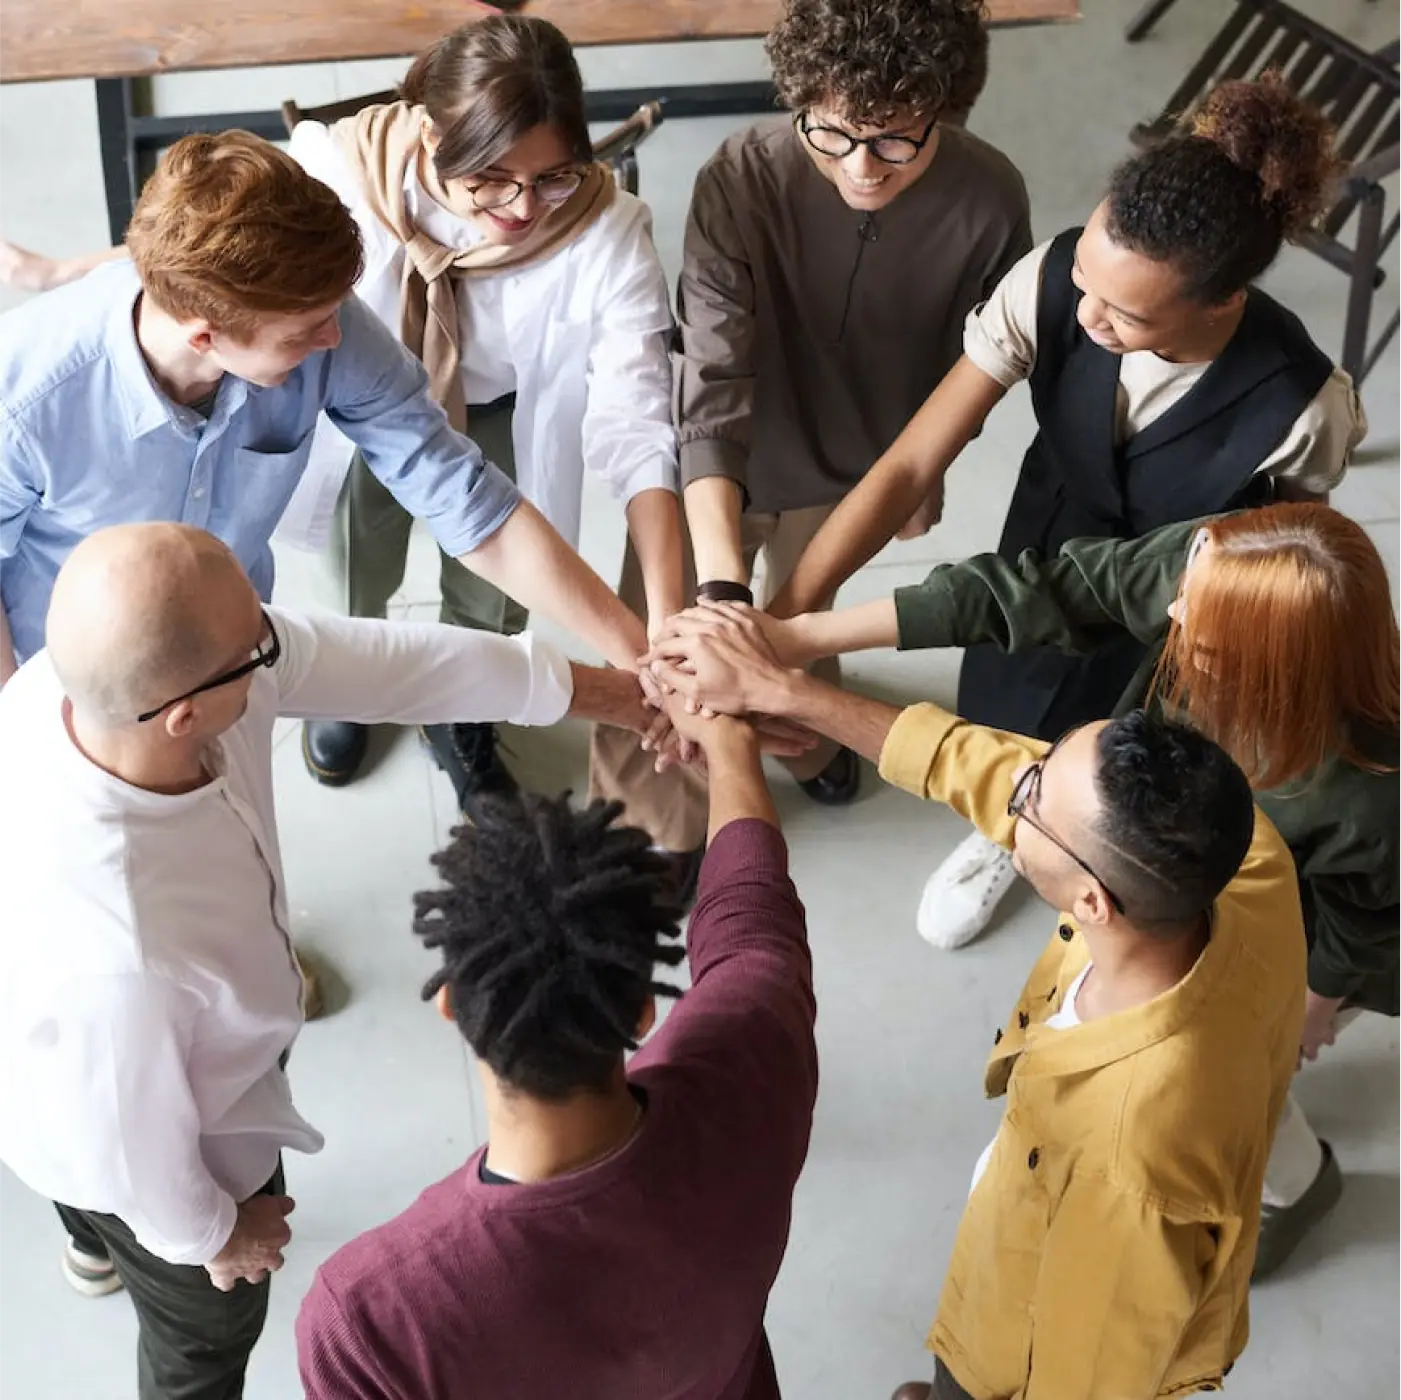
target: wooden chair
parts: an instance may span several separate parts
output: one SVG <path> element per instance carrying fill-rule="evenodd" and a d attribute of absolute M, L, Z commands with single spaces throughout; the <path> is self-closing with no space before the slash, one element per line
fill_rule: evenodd
<path fill-rule="evenodd" d="M 594 143 L 593 150 L 595 157 L 610 167 L 619 186 L 635 196 L 638 192 L 639 176 L 636 149 L 663 121 L 662 102 L 652 101 L 642 105 L 621 124 Z M 289 136 L 296 124 L 308 119 L 330 124 L 342 118 L 354 115 L 365 107 L 397 100 L 398 94 L 392 89 L 303 110 L 291 99 L 281 105 L 282 120 Z"/>
<path fill-rule="evenodd" d="M 1142 147 L 1163 137 L 1223 79 L 1254 79 L 1267 69 L 1277 69 L 1299 94 L 1321 109 L 1338 130 L 1337 150 L 1346 167 L 1331 210 L 1300 242 L 1350 278 L 1341 363 L 1359 386 L 1397 332 L 1401 314 L 1395 312 L 1369 348 L 1368 339 L 1374 293 L 1386 279 L 1380 261 L 1398 234 L 1397 214 L 1382 228 L 1387 196 L 1381 182 L 1401 166 L 1401 136 L 1398 131 L 1397 43 L 1370 54 L 1279 0 L 1235 0 L 1227 19 L 1155 120 L 1135 126 L 1130 137 Z M 1150 23 L 1169 7 L 1171 1 L 1147 6 L 1139 18 Z M 1356 214 L 1350 244 L 1339 238 Z"/>

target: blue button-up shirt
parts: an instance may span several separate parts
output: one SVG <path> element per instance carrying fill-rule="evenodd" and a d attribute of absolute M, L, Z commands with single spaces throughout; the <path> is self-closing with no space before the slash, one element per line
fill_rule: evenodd
<path fill-rule="evenodd" d="M 441 408 L 429 398 L 425 370 L 353 295 L 340 310 L 340 346 L 310 355 L 281 385 L 265 388 L 225 374 L 208 418 L 172 402 L 155 383 L 135 338 L 134 306 L 141 286 L 130 262 L 118 262 L 0 317 L 0 594 L 19 662 L 41 648 L 50 593 L 58 570 L 77 542 L 107 524 L 157 520 L 184 522 L 209 530 L 229 544 L 265 600 L 274 584 L 270 538 L 307 463 L 317 416 L 323 411 L 358 446 L 369 467 L 409 512 L 427 522 L 444 551 L 456 557 L 474 550 L 502 526 L 520 500 L 514 485 L 468 440 L 452 431 Z"/>

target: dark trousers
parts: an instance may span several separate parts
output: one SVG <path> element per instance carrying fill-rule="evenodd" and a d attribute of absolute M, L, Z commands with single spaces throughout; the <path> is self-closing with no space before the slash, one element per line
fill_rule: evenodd
<path fill-rule="evenodd" d="M 929 1400 L 974 1400 L 973 1396 L 958 1383 L 939 1358 L 936 1357 L 933 1383 Z"/>
<path fill-rule="evenodd" d="M 131 1231 L 118 1217 L 56 1204 L 57 1212 L 79 1251 L 111 1259 L 134 1305 L 138 1320 L 138 1400 L 240 1400 L 249 1356 L 262 1331 L 268 1307 L 269 1281 L 254 1285 L 240 1280 L 229 1293 L 215 1289 L 204 1267 L 172 1264 L 152 1254 L 139 1244 Z M 284 1187 L 281 1166 L 259 1194 L 282 1194 Z"/>

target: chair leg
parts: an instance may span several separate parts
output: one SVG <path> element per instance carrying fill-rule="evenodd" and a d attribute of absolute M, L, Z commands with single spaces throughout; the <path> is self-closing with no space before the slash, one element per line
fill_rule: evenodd
<path fill-rule="evenodd" d="M 1149 0 L 1130 22 L 1125 31 L 1125 37 L 1128 42 L 1135 43 L 1146 37 L 1156 23 L 1172 6 L 1177 0 Z"/>
<path fill-rule="evenodd" d="M 1381 253 L 1381 223 L 1384 210 L 1385 193 L 1381 185 L 1371 184 L 1358 202 L 1358 224 L 1349 291 L 1341 364 L 1356 384 L 1360 384 L 1367 368 L 1367 340 L 1374 290 L 1374 279 Z"/>

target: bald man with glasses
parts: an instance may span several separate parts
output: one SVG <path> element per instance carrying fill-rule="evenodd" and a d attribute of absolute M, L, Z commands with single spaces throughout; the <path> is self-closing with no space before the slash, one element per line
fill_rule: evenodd
<path fill-rule="evenodd" d="M 579 666 L 529 634 L 510 638 L 444 626 L 301 616 L 261 605 L 254 586 L 225 544 L 193 526 L 157 523 L 104 528 L 77 545 L 58 574 L 47 618 L 47 647 L 25 661 L 0 692 L 0 1159 L 31 1188 L 56 1202 L 69 1238 L 65 1259 L 129 1291 L 138 1317 L 139 1400 L 220 1400 L 241 1394 L 243 1373 L 266 1316 L 268 1281 L 290 1237 L 281 1152 L 318 1152 L 323 1136 L 294 1109 L 284 1066 L 304 1017 L 304 985 L 293 954 L 273 801 L 272 734 L 279 715 L 417 724 L 475 720 L 550 725 L 568 714 L 645 730 L 648 722 L 634 674 Z"/>
<path fill-rule="evenodd" d="M 985 1092 L 1008 1100 L 996 1137 L 978 1162 L 928 1346 L 935 1354 L 935 1380 L 902 1385 L 894 1400 L 1126 1400 L 1215 1388 L 1245 1346 L 1265 1163 L 1296 1064 L 1305 1003 L 1307 953 L 1297 883 L 1288 848 L 1253 802 L 1247 779 L 1225 752 L 1193 729 L 1140 711 L 1071 729 L 1054 746 L 965 722 L 930 703 L 897 708 L 837 689 L 780 663 L 752 609 L 716 603 L 682 614 L 648 660 L 656 676 L 690 700 L 717 713 L 760 713 L 793 719 L 877 762 L 885 781 L 951 807 L 1011 853 L 1015 867 L 1057 914 L 1055 930 L 1005 1024 L 992 1029 Z"/>

